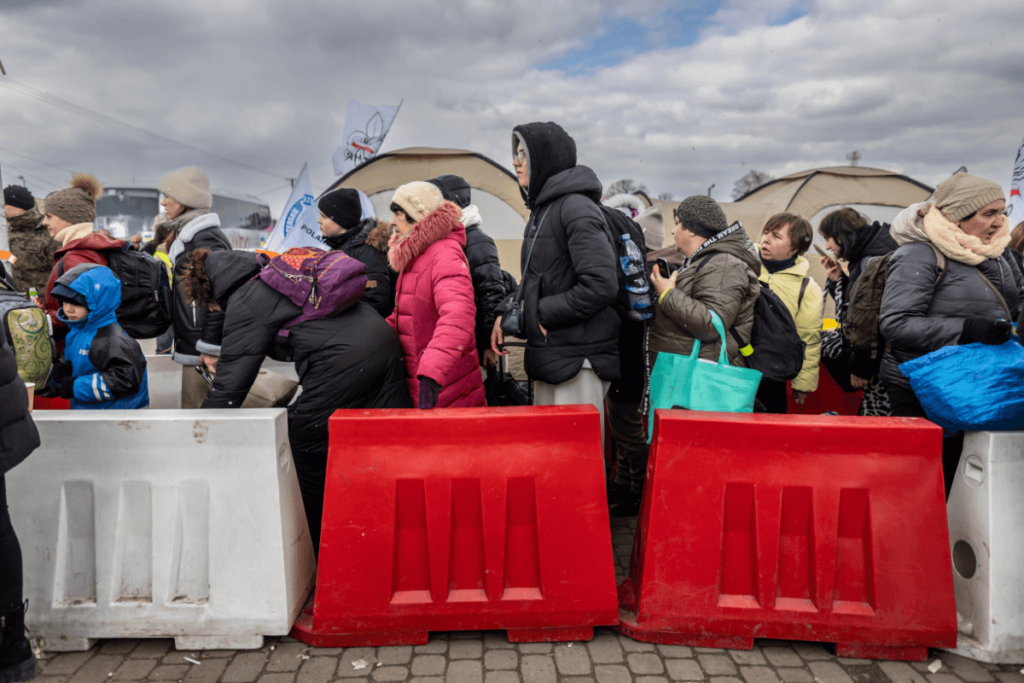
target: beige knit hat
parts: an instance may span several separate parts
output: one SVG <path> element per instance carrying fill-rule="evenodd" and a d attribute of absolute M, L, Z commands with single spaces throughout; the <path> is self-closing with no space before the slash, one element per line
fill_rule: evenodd
<path fill-rule="evenodd" d="M 992 181 L 965 173 L 958 173 L 939 184 L 934 193 L 935 204 L 940 210 L 951 222 L 956 223 L 991 203 L 1005 198 L 1002 188 Z"/>
<path fill-rule="evenodd" d="M 395 192 L 391 202 L 402 208 L 409 218 L 414 222 L 418 222 L 437 209 L 444 201 L 441 191 L 434 185 L 428 182 L 416 181 L 400 186 Z"/>
<path fill-rule="evenodd" d="M 102 194 L 103 189 L 100 183 L 94 176 L 87 174 L 77 174 L 72 177 L 71 187 L 50 193 L 45 199 L 44 203 L 45 213 L 59 217 L 73 225 L 94 222 L 96 217 L 96 201 Z"/>
<path fill-rule="evenodd" d="M 188 166 L 179 169 L 165 175 L 158 184 L 158 189 L 165 195 L 186 207 L 194 209 L 210 209 L 212 205 L 212 195 L 209 188 L 209 180 L 206 174 L 200 167 Z"/>

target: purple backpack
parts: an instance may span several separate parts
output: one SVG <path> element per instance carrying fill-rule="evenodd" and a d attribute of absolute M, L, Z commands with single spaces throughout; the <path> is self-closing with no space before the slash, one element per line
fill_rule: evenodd
<path fill-rule="evenodd" d="M 292 248 L 271 260 L 256 276 L 269 286 L 284 295 L 296 305 L 302 307 L 302 313 L 285 325 L 285 329 L 305 321 L 331 317 L 355 305 L 363 296 L 367 282 L 364 264 L 341 251 L 326 251 L 315 248 Z"/>

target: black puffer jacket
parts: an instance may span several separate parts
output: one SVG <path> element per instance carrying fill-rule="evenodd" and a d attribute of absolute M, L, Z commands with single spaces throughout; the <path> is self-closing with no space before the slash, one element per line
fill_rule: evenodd
<path fill-rule="evenodd" d="M 173 303 L 174 333 L 173 360 L 186 365 L 198 365 L 200 352 L 215 354 L 215 349 L 202 348 L 201 340 L 211 335 L 203 333 L 207 326 L 220 327 L 223 323 L 223 312 L 211 312 L 204 308 L 194 308 L 185 296 L 183 288 L 185 267 L 192 251 L 203 248 L 213 251 L 228 251 L 232 249 L 230 242 L 219 227 L 220 221 L 216 214 L 205 213 L 187 222 L 180 230 L 170 250 L 174 268 L 174 299 Z"/>
<path fill-rule="evenodd" d="M 392 274 L 387 258 L 388 242 L 390 235 L 390 226 L 386 223 L 377 221 L 373 218 L 367 218 L 351 229 L 342 234 L 326 237 L 325 241 L 331 250 L 340 250 L 366 265 L 367 288 L 362 300 L 376 310 L 382 317 L 387 318 L 394 308 L 395 299 Z"/>
<path fill-rule="evenodd" d="M 462 221 L 466 231 L 466 244 L 464 251 L 469 265 L 473 283 L 476 312 L 475 334 L 478 353 L 482 363 L 483 353 L 490 348 L 490 338 L 499 309 L 506 293 L 503 277 L 495 241 L 480 228 L 481 220 L 476 205 L 469 205 L 463 208 Z"/>
<path fill-rule="evenodd" d="M 4 474 L 28 457 L 40 444 L 39 434 L 28 410 L 28 400 L 26 387 L 18 372 L 17 362 L 13 350 L 6 340 L 6 335 L 0 332 L 0 475 Z M 4 266 L 0 263 L 0 277 L 5 277 Z"/>
<path fill-rule="evenodd" d="M 302 389 L 300 396 L 289 409 L 290 420 L 298 425 L 316 425 L 326 439 L 326 420 L 334 410 L 344 408 L 384 408 L 411 407 L 400 343 L 385 321 L 367 304 L 360 302 L 335 317 L 304 322 L 290 328 L 288 338 Z M 261 267 L 257 255 L 245 253 L 247 260 L 235 258 L 244 254 L 236 251 L 233 255 L 211 254 L 207 261 L 207 272 L 214 285 L 214 297 L 226 312 L 216 377 L 202 408 L 240 408 L 264 360 L 273 348 L 278 331 L 302 311 L 289 300 L 260 280 L 250 280 Z"/>
<path fill-rule="evenodd" d="M 617 260 L 607 236 L 599 204 L 603 187 L 591 168 L 576 165 L 576 149 L 573 139 L 555 123 L 532 123 L 514 128 L 513 149 L 521 141 L 526 151 L 530 175 L 529 191 L 522 192 L 532 212 L 527 225 L 521 252 L 521 262 L 525 262 L 540 216 L 546 214 L 530 262 L 521 282 L 526 340 L 525 367 L 531 378 L 552 384 L 562 383 L 576 376 L 587 359 L 601 380 L 612 381 L 619 377 L 618 339 L 620 319 L 613 307 L 618 293 Z M 546 337 L 540 330 L 541 324 L 548 332 Z"/>

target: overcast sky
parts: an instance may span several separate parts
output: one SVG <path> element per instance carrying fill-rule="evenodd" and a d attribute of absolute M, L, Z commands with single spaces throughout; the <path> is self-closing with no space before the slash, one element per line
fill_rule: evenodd
<path fill-rule="evenodd" d="M 308 161 L 317 192 L 334 180 L 329 159 L 342 131 L 347 99 L 373 104 L 404 103 L 382 151 L 411 146 L 461 147 L 482 153 L 509 167 L 512 126 L 535 120 L 556 120 L 577 140 L 580 162 L 592 166 L 605 185 L 624 176 L 681 199 L 716 184 L 713 197 L 728 202 L 734 182 L 751 169 L 781 175 L 816 166 L 845 164 L 848 152 L 860 151 L 861 165 L 897 170 L 933 186 L 961 166 L 1008 187 L 1014 158 L 1024 133 L 1024 10 L 1021 0 L 811 0 L 740 0 L 666 2 L 662 0 L 359 0 L 145 0 L 0 0 L 0 57 L 9 75 L 0 79 L 0 158 L 5 186 L 21 175 L 38 195 L 66 186 L 72 170 L 94 172 L 108 187 L 124 182 L 155 183 L 165 172 L 189 163 L 205 167 L 215 187 L 262 196 L 278 211 L 288 195 L 287 182 Z M 180 148 L 95 121 L 91 110 L 189 146 Z M 2 85 L 6 80 L 29 86 L 86 109 L 75 113 Z"/>

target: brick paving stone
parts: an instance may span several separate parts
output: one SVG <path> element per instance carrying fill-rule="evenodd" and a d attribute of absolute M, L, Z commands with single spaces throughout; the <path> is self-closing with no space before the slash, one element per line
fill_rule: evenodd
<path fill-rule="evenodd" d="M 412 657 L 413 646 L 390 646 L 378 648 L 377 656 L 378 660 L 384 665 L 397 665 L 408 664 Z"/>
<path fill-rule="evenodd" d="M 637 641 L 620 634 L 619 636 L 620 643 L 623 649 L 627 652 L 635 653 L 640 652 L 652 652 L 656 649 L 654 644 Z"/>
<path fill-rule="evenodd" d="M 710 677 L 710 683 L 742 683 L 739 678 L 733 677 Z"/>
<path fill-rule="evenodd" d="M 138 639 L 110 639 L 103 641 L 98 650 L 98 654 L 107 655 L 126 655 L 142 642 Z"/>
<path fill-rule="evenodd" d="M 755 645 L 752 650 L 728 650 L 728 653 L 737 664 L 751 666 L 762 666 L 767 664 L 764 656 L 759 647 Z"/>
<path fill-rule="evenodd" d="M 595 683 L 594 677 L 584 676 L 575 676 L 573 677 L 567 677 L 562 679 L 562 683 Z"/>
<path fill-rule="evenodd" d="M 1024 683 L 1024 674 L 1017 672 L 1000 672 L 995 674 L 996 678 L 1002 683 Z M 929 675 L 929 679 L 933 678 Z M 945 683 L 943 682 L 935 682 L 938 683 Z"/>
<path fill-rule="evenodd" d="M 668 658 L 691 658 L 695 656 L 691 647 L 679 645 L 671 645 L 657 644 L 656 647 L 663 657 Z"/>
<path fill-rule="evenodd" d="M 991 674 L 982 667 L 975 661 L 947 652 L 943 652 L 938 655 L 943 663 L 952 669 L 954 674 L 968 683 L 986 683 L 994 680 Z"/>
<path fill-rule="evenodd" d="M 960 679 L 955 676 L 955 675 L 947 673 L 938 673 L 936 674 L 927 674 L 927 680 L 931 683 L 960 683 Z M 995 675 L 999 677 L 1000 673 Z M 1024 680 L 1023 676 L 1021 680 Z"/>
<path fill-rule="evenodd" d="M 213 658 L 215 659 L 203 660 L 201 665 L 191 665 L 184 678 L 184 683 L 216 683 L 220 678 L 229 664 L 229 660 L 224 658 Z M 326 681 L 309 681 L 306 683 L 326 683 Z M 148 660 L 133 660 L 132 661 L 144 662 Z"/>
<path fill-rule="evenodd" d="M 670 678 L 675 681 L 700 681 L 704 679 L 704 674 L 699 665 L 695 660 L 689 659 L 675 659 L 666 661 L 665 665 Z"/>
<path fill-rule="evenodd" d="M 553 652 L 553 643 L 524 643 L 516 645 L 519 653 L 524 655 L 531 654 L 548 654 Z"/>
<path fill-rule="evenodd" d="M 815 662 L 809 662 L 808 666 L 811 670 L 812 674 L 823 683 L 852 683 L 852 679 L 847 674 L 839 665 L 834 662 L 828 662 L 819 661 Z"/>
<path fill-rule="evenodd" d="M 554 647 L 555 661 L 558 671 L 562 676 L 571 675 L 585 675 L 590 673 L 591 667 L 590 661 L 585 647 L 579 644 L 573 644 L 573 648 L 566 643 L 559 643 Z"/>
<path fill-rule="evenodd" d="M 632 683 L 632 677 L 629 671 L 625 666 L 619 665 L 600 665 L 595 667 L 595 674 L 597 683 Z"/>
<path fill-rule="evenodd" d="M 770 646 L 762 648 L 762 652 L 768 660 L 771 665 L 778 667 L 798 667 L 803 666 L 803 662 L 793 650 L 787 647 Z"/>
<path fill-rule="evenodd" d="M 783 683 L 814 683 L 812 674 L 808 670 L 801 668 L 778 668 L 776 672 Z"/>
<path fill-rule="evenodd" d="M 736 667 L 732 660 L 727 655 L 721 654 L 701 654 L 696 657 L 702 669 L 710 676 L 724 676 L 735 675 L 737 672 Z"/>
<path fill-rule="evenodd" d="M 183 679 L 189 668 L 188 664 L 180 665 L 162 665 L 155 668 L 147 678 L 151 681 L 179 681 Z"/>
<path fill-rule="evenodd" d="M 524 683 L 557 683 L 558 678 L 553 658 L 545 655 L 529 655 L 522 658 L 520 669 Z M 448 683 L 453 683 L 450 679 Z"/>
<path fill-rule="evenodd" d="M 713 654 L 722 652 L 720 648 L 696 647 L 695 646 L 694 651 L 698 653 L 708 653 Z"/>
<path fill-rule="evenodd" d="M 879 661 L 878 666 L 886 675 L 892 683 L 925 683 L 925 679 L 907 663 L 895 661 Z"/>
<path fill-rule="evenodd" d="M 836 657 L 835 660 L 844 666 L 866 666 L 874 664 L 875 660 L 855 658 Z"/>
<path fill-rule="evenodd" d="M 297 677 L 296 683 L 327 683 L 332 680 L 337 669 L 337 662 L 335 659 L 322 657 L 310 657 L 310 659 L 304 661 Z M 208 682 L 209 683 L 215 683 L 216 680 Z M 191 683 L 193 682 L 187 681 L 184 683 Z"/>
<path fill-rule="evenodd" d="M 409 683 L 445 683 L 444 677 L 413 677 Z"/>
<path fill-rule="evenodd" d="M 204 650 L 199 653 L 199 656 L 194 658 L 206 660 L 208 658 L 231 658 L 237 654 L 237 650 Z M 313 654 L 312 650 L 306 654 Z M 336 652 L 340 652 L 339 648 Z"/>
<path fill-rule="evenodd" d="M 437 637 L 432 635 L 428 643 L 424 645 L 419 645 L 414 647 L 414 652 L 418 654 L 443 654 L 447 652 L 448 648 L 448 641 L 445 639 Z"/>
<path fill-rule="evenodd" d="M 294 679 L 294 674 L 290 673 L 269 673 L 260 677 L 258 683 L 293 683 Z"/>
<path fill-rule="evenodd" d="M 486 674 L 484 683 L 520 683 L 519 675 L 514 671 L 488 671 Z"/>
<path fill-rule="evenodd" d="M 129 659 L 122 664 L 115 672 L 113 679 L 116 681 L 135 681 L 145 679 L 156 665 L 155 660 L 143 659 L 135 660 Z"/>
<path fill-rule="evenodd" d="M 379 682 L 388 682 L 403 681 L 408 677 L 409 671 L 408 667 L 404 666 L 382 666 L 374 668 L 372 675 L 373 680 Z"/>
<path fill-rule="evenodd" d="M 637 674 L 663 674 L 665 670 L 662 659 L 655 654 L 651 653 L 632 653 L 627 656 L 627 661 L 631 671 Z"/>
<path fill-rule="evenodd" d="M 130 658 L 159 658 L 164 656 L 171 648 L 173 644 L 173 639 L 146 639 L 129 654 Z"/>
<path fill-rule="evenodd" d="M 485 653 L 484 660 L 484 665 L 487 670 L 513 670 L 517 668 L 518 662 L 518 656 L 515 650 L 493 650 Z"/>
<path fill-rule="evenodd" d="M 38 673 L 35 677 L 31 679 L 34 683 L 66 683 L 67 679 L 66 677 L 58 676 L 43 676 Z"/>
<path fill-rule="evenodd" d="M 827 660 L 833 659 L 833 655 L 823 645 L 816 643 L 794 643 L 792 647 L 805 661 Z"/>
<path fill-rule="evenodd" d="M 483 643 L 486 648 L 497 649 L 515 649 L 515 643 L 508 642 L 507 632 L 503 631 L 487 631 L 483 637 Z"/>
<path fill-rule="evenodd" d="M 68 675 L 72 674 L 95 654 L 91 651 L 84 652 L 62 653 L 48 660 L 45 668 L 47 676 L 51 676 Z"/>
<path fill-rule="evenodd" d="M 440 655 L 416 655 L 412 661 L 411 671 L 413 676 L 436 676 L 443 675 L 445 670 L 446 662 L 445 658 Z"/>
<path fill-rule="evenodd" d="M 774 671 L 766 666 L 742 666 L 740 672 L 743 679 L 748 683 L 779 683 L 779 679 Z"/>
<path fill-rule="evenodd" d="M 457 640 L 451 642 L 449 646 L 449 659 L 479 659 L 482 655 L 483 647 L 481 641 L 467 640 Z"/>
<path fill-rule="evenodd" d="M 100 655 L 96 655 L 90 659 L 75 672 L 69 679 L 69 683 L 100 683 L 108 679 L 110 673 L 114 672 L 120 665 L 124 658 L 120 656 Z"/>
<path fill-rule="evenodd" d="M 483 679 L 483 673 L 480 660 L 461 660 L 451 662 L 448 667 L 448 672 L 446 678 L 447 683 L 482 683 Z"/>
<path fill-rule="evenodd" d="M 345 649 L 339 662 L 336 675 L 340 677 L 351 678 L 361 678 L 369 676 L 373 667 L 377 661 L 375 648 L 350 648 Z M 367 668 L 357 669 L 353 668 L 353 663 L 359 660 L 364 660 L 367 664 Z M 231 682 L 225 681 L 221 683 L 229 683 Z"/>
<path fill-rule="evenodd" d="M 298 642 L 291 642 L 277 645 L 270 655 L 267 663 L 266 670 L 272 673 L 291 672 L 297 671 L 303 661 L 300 657 L 309 646 Z"/>
<path fill-rule="evenodd" d="M 610 634 L 598 634 L 586 645 L 592 660 L 595 664 L 608 664 L 621 663 L 623 660 L 623 654 L 622 647 L 617 636 Z"/>
<path fill-rule="evenodd" d="M 668 679 L 662 676 L 641 676 L 636 678 L 636 683 L 669 683 Z"/>
<path fill-rule="evenodd" d="M 247 652 L 238 655 L 232 660 L 222 678 L 222 683 L 250 683 L 256 680 L 263 668 L 267 658 L 267 653 L 261 652 Z"/>

